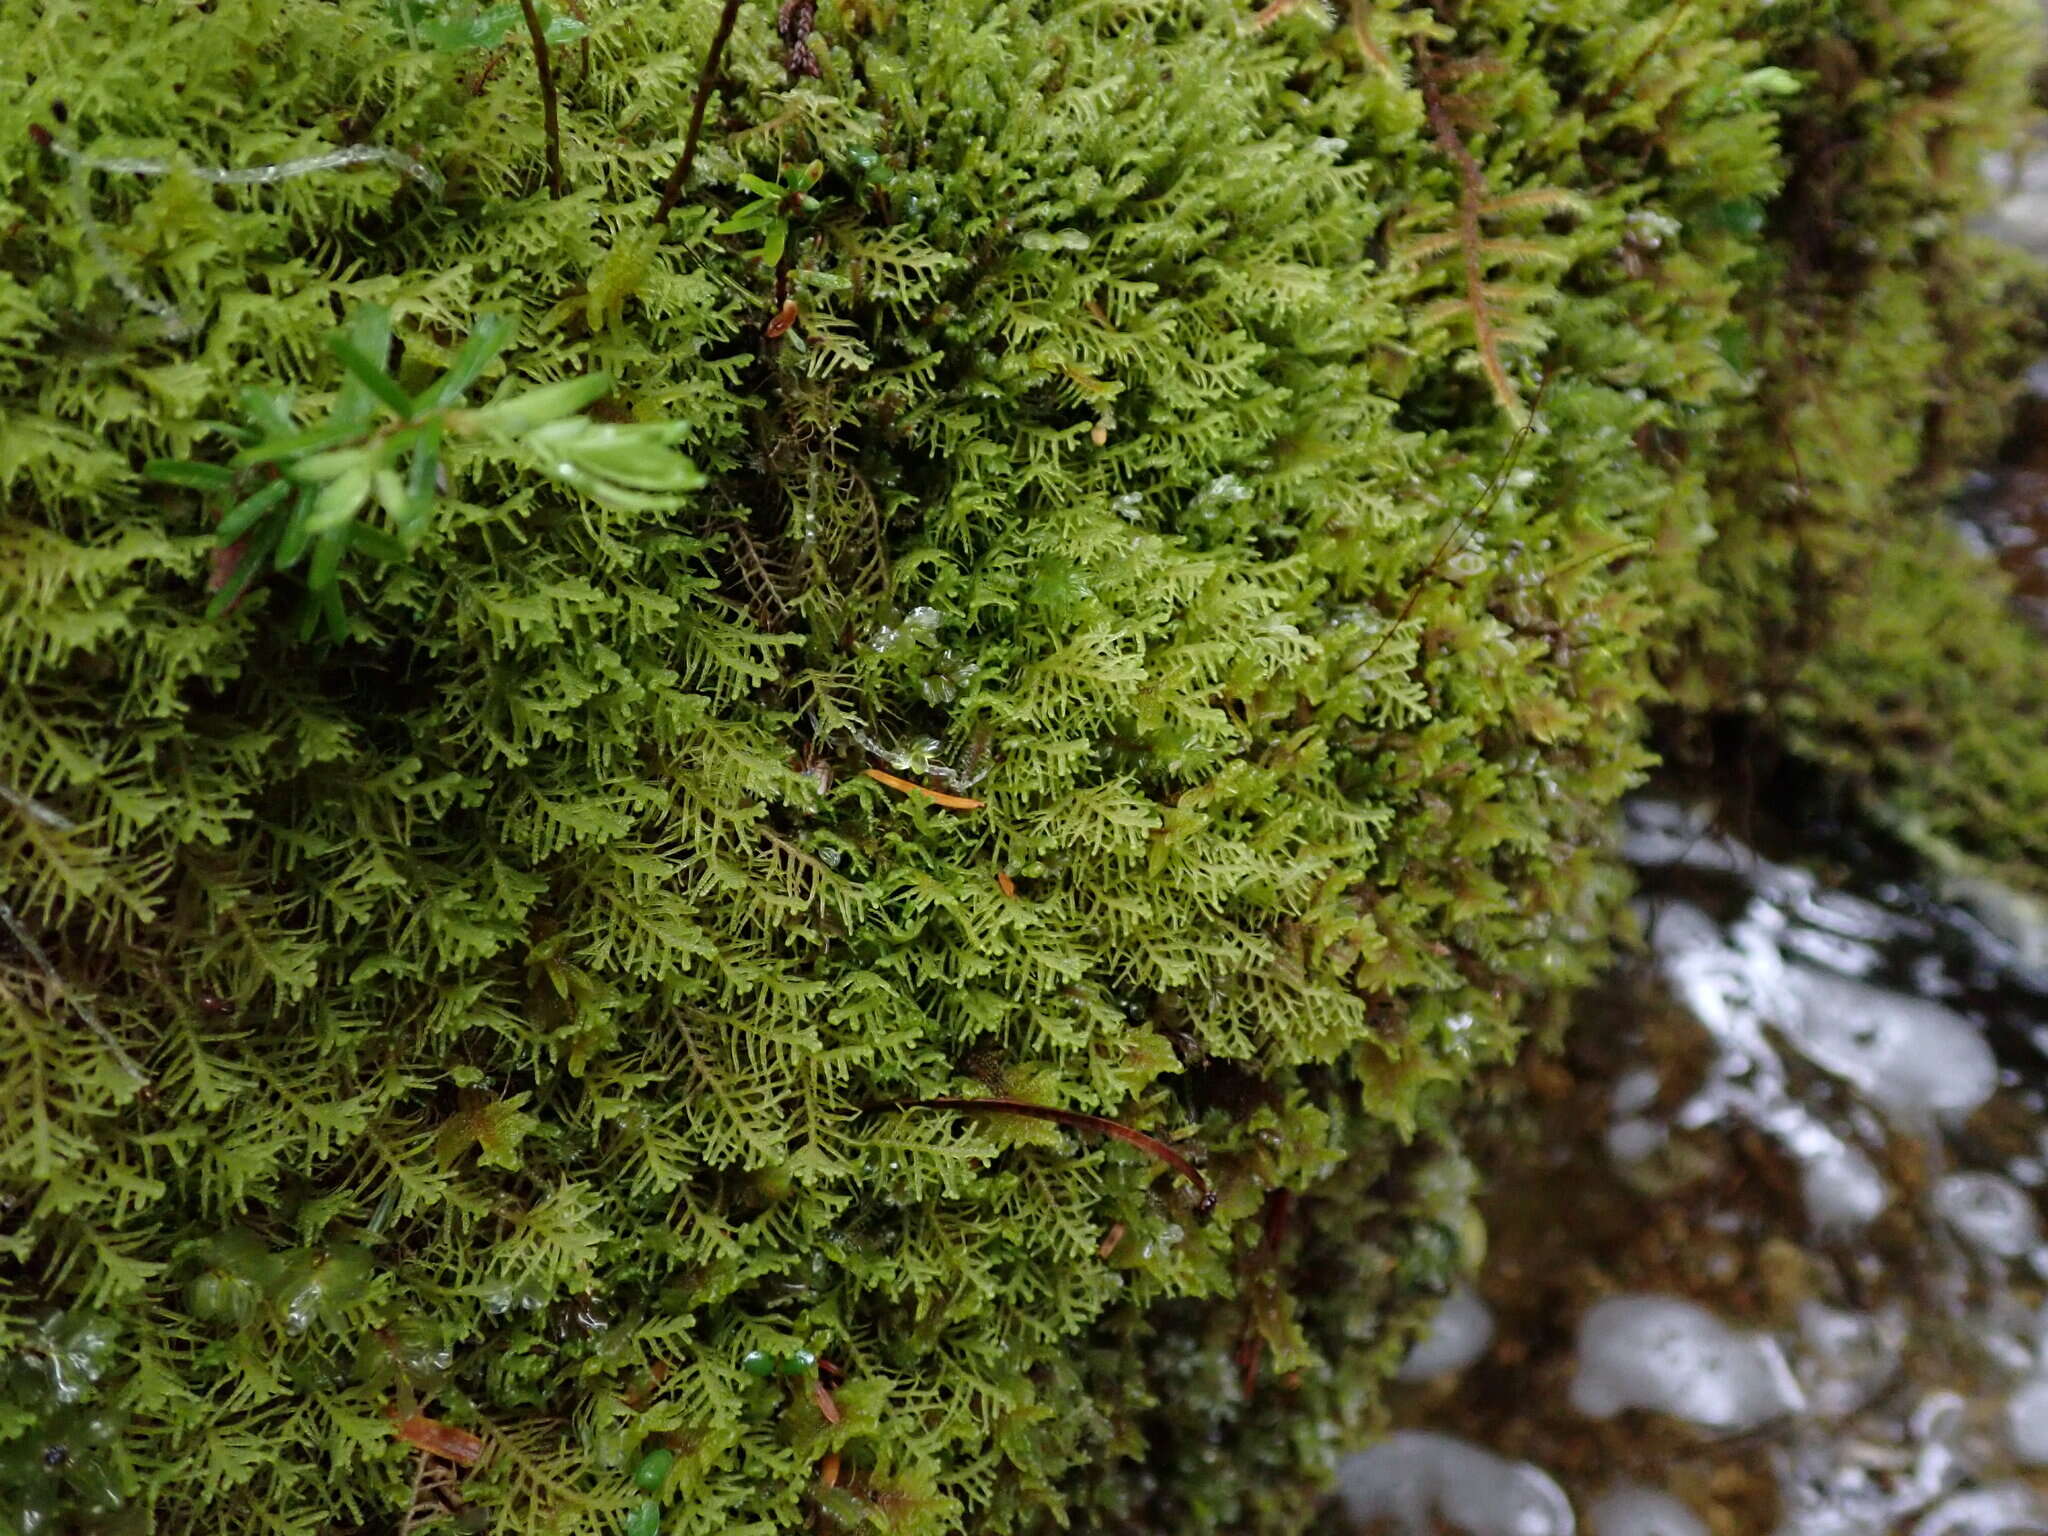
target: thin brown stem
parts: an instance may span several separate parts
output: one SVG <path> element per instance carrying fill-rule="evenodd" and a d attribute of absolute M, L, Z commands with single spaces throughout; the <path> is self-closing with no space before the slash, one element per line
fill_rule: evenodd
<path fill-rule="evenodd" d="M 564 176 L 561 162 L 558 99 L 549 48 L 542 23 L 533 0 L 520 0 L 535 60 L 542 95 L 548 176 L 552 196 L 559 200 L 565 195 Z"/>
<path fill-rule="evenodd" d="M 1391 57 L 1373 34 L 1367 15 L 1366 0 L 1351 0 L 1350 13 L 1350 28 L 1363 56 L 1379 69 L 1388 79 L 1398 81 L 1398 75 Z"/>
<path fill-rule="evenodd" d="M 710 44 L 694 98 L 683 151 L 665 184 L 654 218 L 654 223 L 665 223 L 680 197 L 694 161 L 706 108 L 718 70 L 723 51 L 734 27 L 741 0 L 724 0 L 718 24 Z"/>
<path fill-rule="evenodd" d="M 1184 1154 L 1158 1138 L 1103 1116 L 1042 1105 L 1005 1097 L 957 1097 L 949 1096 L 896 1102 L 886 1107 L 901 1109 L 932 1108 L 967 1113 L 991 1113 L 1006 1114 L 1052 1122 L 1074 1129 L 1091 1131 L 1118 1139 L 1160 1160 L 1191 1185 L 1198 1195 L 1197 1212 L 1206 1216 L 1216 1205 L 1217 1196 L 1200 1172 Z"/>
<path fill-rule="evenodd" d="M 1440 150 L 1452 164 L 1459 181 L 1458 228 L 1466 296 L 1481 365 L 1499 404 L 1514 417 L 1520 417 L 1521 406 L 1501 358 L 1485 286 L 1482 248 L 1484 236 L 1479 215 L 1488 198 L 1483 173 L 1459 134 L 1438 83 L 1438 77 L 1424 40 L 1419 36 L 1412 39 L 1427 118 Z"/>

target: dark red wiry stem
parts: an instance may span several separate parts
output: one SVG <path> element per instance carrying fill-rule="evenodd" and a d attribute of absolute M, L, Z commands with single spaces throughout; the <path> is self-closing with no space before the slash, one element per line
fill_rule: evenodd
<path fill-rule="evenodd" d="M 710 44 L 694 98 L 683 151 L 665 184 L 654 218 L 654 223 L 665 223 L 680 197 L 695 158 L 704 115 L 723 51 L 734 27 L 741 0 L 725 0 L 717 27 Z"/>
<path fill-rule="evenodd" d="M 560 152 L 558 101 L 549 48 L 544 29 L 533 0 L 520 0 L 537 68 L 543 103 L 546 155 L 551 195 L 558 200 L 566 194 Z"/>

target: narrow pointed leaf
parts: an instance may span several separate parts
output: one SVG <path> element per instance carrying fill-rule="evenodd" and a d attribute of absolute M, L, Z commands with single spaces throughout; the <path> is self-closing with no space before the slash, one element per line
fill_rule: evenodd
<path fill-rule="evenodd" d="M 408 558 L 408 551 L 402 542 L 381 530 L 359 521 L 348 528 L 349 547 L 386 563 L 402 563 Z"/>
<path fill-rule="evenodd" d="M 331 588 L 334 584 L 342 557 L 350 545 L 349 528 L 339 528 L 322 534 L 314 541 L 307 576 L 308 587 L 317 592 Z"/>
<path fill-rule="evenodd" d="M 406 507 L 404 513 L 395 517 L 401 535 L 408 540 L 416 538 L 436 494 L 442 429 L 437 419 L 427 424 L 408 464 Z"/>
<path fill-rule="evenodd" d="M 380 505 L 395 521 L 404 519 L 409 511 L 406 485 L 404 480 L 395 470 L 383 469 L 375 472 L 373 479 L 373 490 Z"/>
<path fill-rule="evenodd" d="M 517 330 L 517 321 L 507 316 L 489 314 L 478 317 L 470 336 L 444 375 L 414 400 L 410 414 L 420 415 L 445 409 L 456 404 L 511 341 Z"/>
<path fill-rule="evenodd" d="M 225 491 L 233 486 L 235 474 L 227 467 L 182 460 L 149 460 L 143 468 L 144 477 L 157 482 L 211 492 Z"/>
<path fill-rule="evenodd" d="M 281 525 L 274 524 L 255 535 L 246 547 L 228 579 L 210 601 L 206 613 L 209 619 L 217 618 L 227 612 L 271 562 L 271 556 L 278 543 Z"/>
<path fill-rule="evenodd" d="M 412 400 L 377 360 L 359 350 L 351 339 L 344 335 L 338 334 L 329 338 L 328 347 L 342 363 L 354 380 L 395 414 L 405 418 L 412 412 Z"/>
<path fill-rule="evenodd" d="M 310 455 L 293 463 L 288 470 L 290 477 L 305 483 L 325 483 L 348 471 L 358 467 L 368 467 L 368 456 L 362 446 L 352 445 L 346 448 Z"/>
<path fill-rule="evenodd" d="M 233 507 L 222 519 L 216 530 L 216 541 L 224 546 L 235 541 L 269 511 L 283 502 L 295 490 L 292 482 L 279 477 Z"/>
<path fill-rule="evenodd" d="M 289 436 L 299 431 L 292 409 L 292 401 L 289 394 L 281 390 L 264 389 L 251 386 L 240 391 L 238 398 L 244 414 L 265 433 L 272 436 Z"/>
<path fill-rule="evenodd" d="M 372 371 L 382 373 L 383 359 L 389 354 L 391 335 L 389 310 L 381 306 L 365 306 L 356 313 L 343 332 L 330 340 L 330 347 L 347 346 L 370 364 Z M 366 426 L 374 416 L 374 406 L 380 397 L 352 367 L 337 400 L 334 412 L 336 419 L 360 427 Z"/>
<path fill-rule="evenodd" d="M 307 486 L 301 489 L 289 516 L 281 522 L 282 532 L 277 544 L 275 562 L 279 570 L 290 570 L 304 554 L 312 532 L 310 522 L 317 491 L 316 487 Z"/>
<path fill-rule="evenodd" d="M 612 388 L 609 374 L 595 373 L 540 387 L 485 407 L 476 413 L 479 423 L 489 429 L 519 434 L 578 412 L 604 396 Z"/>
<path fill-rule="evenodd" d="M 324 534 L 338 528 L 354 517 L 370 496 L 373 486 L 373 474 L 367 467 L 344 472 L 319 492 L 308 520 L 308 525 L 313 533 Z"/>
<path fill-rule="evenodd" d="M 713 226 L 711 232 L 715 234 L 743 233 L 766 228 L 777 220 L 773 208 L 759 203 L 749 203 L 728 218 Z"/>

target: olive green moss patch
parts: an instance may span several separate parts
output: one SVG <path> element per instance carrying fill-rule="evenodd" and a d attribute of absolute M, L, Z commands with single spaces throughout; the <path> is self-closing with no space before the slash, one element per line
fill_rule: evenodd
<path fill-rule="evenodd" d="M 1980 159 L 2033 110 L 2006 44 L 2016 11 L 1992 6 L 1964 12 L 1925 3 L 1885 14 L 1850 5 L 1779 54 L 1808 84 L 1783 129 L 1792 173 L 1768 216 L 1769 241 L 1751 268 L 1730 336 L 1757 380 L 1751 398 L 1728 416 L 1710 472 L 1716 534 L 1702 571 L 1716 597 L 1683 636 L 1667 674 L 1680 704 L 1751 713 L 1857 793 L 1866 809 L 1948 862 L 1959 857 L 2018 885 L 2039 888 L 2048 870 L 2048 658 L 2038 637 L 2004 608 L 2005 580 L 1954 533 L 1947 501 L 1964 472 L 1990 461 L 2024 368 L 2040 345 L 2041 275 L 2035 264 L 1956 228 L 1984 206 Z"/>
<path fill-rule="evenodd" d="M 261 0 L 51 7 L 3 0 L 0 48 L 0 1231 L 6 1262 L 0 1511 L 31 1530 L 681 1532 L 1294 1529 L 1338 1450 L 1371 1429 L 1412 1308 L 1476 1258 L 1468 1173 L 1445 1144 L 1476 1069 L 1512 1049 L 1528 1003 L 1590 973 L 1622 885 L 1605 851 L 1608 808 L 1647 766 L 1641 715 L 1684 622 L 1714 623 L 1700 550 L 1761 539 L 1729 514 L 1720 446 L 1799 365 L 1753 332 L 1797 257 L 1777 207 L 1784 113 L 1815 109 L 1885 155 L 1930 156 L 1928 196 L 1843 206 L 1839 235 L 1949 248 L 1978 144 L 2022 92 L 2021 11 L 1956 0 L 1859 7 L 1551 0 L 1425 7 L 948 1 L 740 7 L 679 202 L 657 220 L 720 14 L 710 0 L 536 8 L 556 97 L 554 142 L 522 10 L 450 0 Z M 1922 385 L 1928 349 L 1837 385 L 1827 409 L 1861 424 Z M 1917 63 L 1855 114 L 1827 105 L 1835 40 L 1867 75 L 1895 48 Z M 566 439 L 482 411 L 560 385 L 582 424 Z M 509 320 L 512 334 L 458 399 L 433 394 L 468 342 Z"/>

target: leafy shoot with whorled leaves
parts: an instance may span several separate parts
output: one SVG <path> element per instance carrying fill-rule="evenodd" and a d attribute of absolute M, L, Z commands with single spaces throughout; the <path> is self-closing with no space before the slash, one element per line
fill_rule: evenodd
<path fill-rule="evenodd" d="M 814 201 L 807 194 L 823 175 L 823 162 L 814 161 L 783 171 L 781 182 L 771 182 L 751 174 L 741 174 L 737 184 L 756 195 L 711 229 L 714 234 L 761 233 L 763 244 L 755 254 L 767 267 L 779 264 L 787 246 L 791 218 Z"/>
<path fill-rule="evenodd" d="M 409 394 L 385 367 L 391 334 L 389 311 L 369 306 L 328 341 L 347 376 L 324 421 L 303 427 L 286 391 L 249 387 L 240 396 L 246 424 L 221 427 L 240 447 L 226 464 L 189 460 L 150 460 L 143 472 L 153 480 L 200 490 L 224 508 L 214 537 L 227 569 L 208 616 L 223 614 L 265 574 L 303 569 L 308 599 L 300 624 L 301 638 L 310 637 L 323 618 L 337 640 L 348 632 L 337 585 L 343 560 L 352 553 L 387 563 L 406 560 L 425 537 L 436 496 L 443 491 L 442 448 L 450 440 L 479 439 L 520 453 L 545 475 L 596 501 L 629 508 L 666 507 L 705 483 L 695 466 L 672 447 L 688 430 L 682 423 L 603 423 L 581 414 L 611 388 L 606 374 L 591 374 L 510 394 L 479 408 L 466 407 L 464 397 L 513 337 L 517 323 L 504 316 L 484 315 L 441 378 Z"/>

